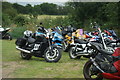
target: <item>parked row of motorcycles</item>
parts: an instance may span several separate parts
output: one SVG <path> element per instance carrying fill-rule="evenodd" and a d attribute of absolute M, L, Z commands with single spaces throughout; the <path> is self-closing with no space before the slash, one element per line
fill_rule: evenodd
<path fill-rule="evenodd" d="M 64 38 L 63 45 L 63 49 L 65 52 L 69 52 L 69 55 L 71 59 L 80 59 L 81 57 L 82 56 L 90 59 L 85 63 L 83 70 L 83 73 L 86 80 L 102 80 L 104 78 L 112 80 L 120 80 L 120 48 L 120 40 L 117 36 L 113 30 L 104 30 L 104 32 L 103 33 L 100 27 L 97 23 L 91 23 L 93 29 L 94 27 L 95 29 L 96 30 L 92 32 L 88 32 L 81 30 L 83 29 L 71 29 L 71 31 L 68 30 L 70 30 L 68 26 L 68 29 L 65 29 L 66 31 Z"/>
<path fill-rule="evenodd" d="M 104 30 L 103 33 L 99 25 L 95 22 L 96 23 L 91 23 L 92 27 L 96 30 L 91 32 L 83 31 L 83 29 L 77 29 L 71 26 L 66 27 L 62 27 L 58 26 L 53 28 L 47 29 L 46 29 L 42 26 L 37 26 L 38 28 L 34 34 L 32 31 L 26 30 L 23 37 L 17 39 L 15 43 L 16 43 L 16 49 L 17 49 L 21 52 L 20 54 L 23 59 L 27 59 L 27 60 L 31 59 L 32 56 L 44 58 L 48 62 L 58 62 L 61 58 L 62 54 L 61 53 L 62 50 L 66 52 L 69 52 L 69 55 L 70 59 L 80 59 L 82 55 L 84 57 L 85 57 L 89 59 L 85 64 L 83 69 L 83 73 L 86 80 L 101 80 L 104 78 L 114 80 L 120 80 L 120 40 L 117 36 L 113 30 Z M 40 25 L 42 24 L 41 22 Z"/>

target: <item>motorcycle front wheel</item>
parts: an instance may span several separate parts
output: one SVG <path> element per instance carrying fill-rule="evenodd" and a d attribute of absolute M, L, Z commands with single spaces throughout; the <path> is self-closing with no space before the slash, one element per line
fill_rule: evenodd
<path fill-rule="evenodd" d="M 60 49 L 59 49 L 55 47 L 52 49 L 52 50 L 51 52 L 49 48 L 46 49 L 44 53 L 44 57 L 47 62 L 58 62 L 61 58 L 62 55 Z"/>
<path fill-rule="evenodd" d="M 92 68 L 93 64 L 91 60 L 90 60 L 86 62 L 83 69 L 83 73 L 86 80 L 103 80 L 102 74 L 101 76 L 100 73 L 94 73 L 91 68 Z"/>

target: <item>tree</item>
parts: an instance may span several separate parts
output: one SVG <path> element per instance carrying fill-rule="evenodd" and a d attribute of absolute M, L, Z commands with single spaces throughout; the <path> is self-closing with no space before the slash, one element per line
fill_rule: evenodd
<path fill-rule="evenodd" d="M 2 2 L 2 25 L 6 27 L 6 26 L 10 26 L 10 24 L 12 24 L 14 19 L 17 15 L 18 14 L 16 10 L 16 9 L 13 8 L 11 3 L 6 2 Z"/>
<path fill-rule="evenodd" d="M 32 14 L 33 10 L 33 7 L 29 4 L 28 3 L 25 7 L 25 11 L 26 9 L 25 13 L 28 14 Z"/>
<path fill-rule="evenodd" d="M 17 13 L 16 9 L 13 8 L 11 3 L 6 2 L 2 2 L 2 12 L 3 14 L 7 14 L 11 20 L 12 19 L 17 15 Z"/>
<path fill-rule="evenodd" d="M 108 20 L 109 27 L 113 27 L 114 26 L 118 27 L 119 25 L 118 26 L 119 21 L 118 23 L 119 15 L 118 16 L 119 11 L 118 13 L 119 6 L 118 8 L 118 3 L 109 3 L 104 6 L 106 16 Z"/>
<path fill-rule="evenodd" d="M 54 15 L 57 13 L 57 5 L 52 3 L 44 3 L 40 5 L 41 9 L 43 12 L 43 14 Z"/>
<path fill-rule="evenodd" d="M 43 12 L 41 9 L 40 5 L 35 5 L 33 8 L 33 12 L 40 14 L 40 15 L 44 13 Z"/>
<path fill-rule="evenodd" d="M 25 7 L 17 3 L 15 3 L 11 6 L 13 6 L 13 8 L 15 8 L 19 14 L 20 13 L 25 14 Z"/>
<path fill-rule="evenodd" d="M 116 2 L 112 3 L 106 2 L 107 3 L 95 2 L 86 2 L 88 3 L 82 2 L 83 3 L 79 2 L 68 2 L 70 3 L 66 3 L 70 6 L 72 12 L 71 12 L 69 17 L 70 17 L 72 21 L 76 21 L 73 23 L 78 26 L 88 26 L 88 24 L 94 21 L 96 21 L 101 24 L 103 25 L 106 24 L 110 27 L 111 26 L 118 26 L 119 21 L 118 23 L 119 18 L 118 15 L 119 14 L 118 10 L 119 6 L 118 8 L 118 3 L 114 3 Z"/>

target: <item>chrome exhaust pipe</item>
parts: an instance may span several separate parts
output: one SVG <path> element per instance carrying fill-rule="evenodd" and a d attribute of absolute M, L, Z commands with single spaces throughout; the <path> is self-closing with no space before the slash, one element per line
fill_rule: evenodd
<path fill-rule="evenodd" d="M 22 51 L 26 53 L 32 53 L 30 51 L 20 48 L 17 46 L 16 45 L 16 49 Z"/>
<path fill-rule="evenodd" d="M 77 54 L 76 52 L 77 56 L 88 56 L 89 54 L 88 53 L 78 52 Z"/>

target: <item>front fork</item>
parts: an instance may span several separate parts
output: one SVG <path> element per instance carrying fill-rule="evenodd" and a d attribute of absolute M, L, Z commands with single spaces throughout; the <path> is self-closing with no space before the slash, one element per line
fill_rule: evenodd
<path fill-rule="evenodd" d="M 49 49 L 48 49 L 50 53 L 50 55 L 52 55 L 53 47 L 51 46 L 49 46 Z"/>

